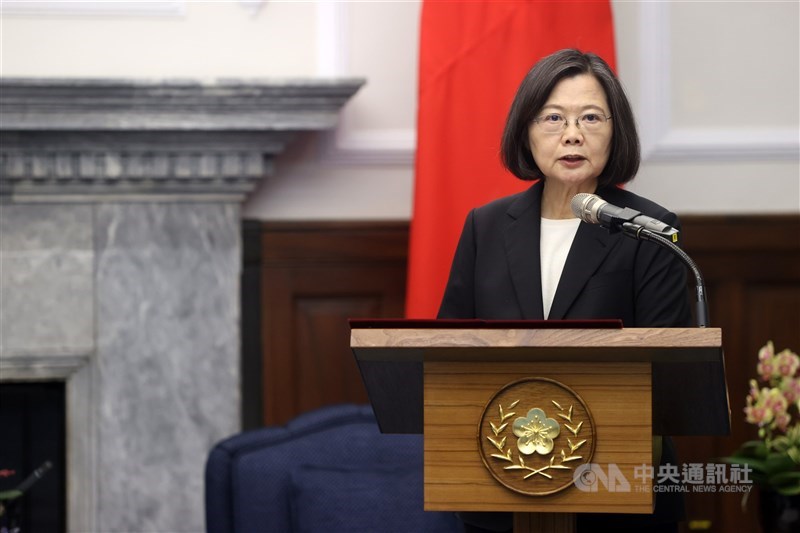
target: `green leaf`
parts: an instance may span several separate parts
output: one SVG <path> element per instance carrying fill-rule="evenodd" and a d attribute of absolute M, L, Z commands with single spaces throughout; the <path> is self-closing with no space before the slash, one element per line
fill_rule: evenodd
<path fill-rule="evenodd" d="M 800 484 L 786 487 L 775 487 L 776 492 L 785 496 L 789 496 L 800 495 Z"/>
<path fill-rule="evenodd" d="M 743 443 L 741 446 L 734 454 L 734 456 L 741 457 L 766 458 L 768 454 L 768 450 L 764 441 L 760 440 L 753 440 Z"/>
<path fill-rule="evenodd" d="M 765 460 L 744 456 L 732 456 L 719 459 L 723 462 L 730 464 L 736 464 L 742 466 L 747 465 L 756 473 L 767 473 L 767 465 Z"/>
<path fill-rule="evenodd" d="M 765 472 L 770 476 L 785 472 L 790 473 L 797 469 L 793 459 L 786 454 L 770 454 L 764 463 L 765 467 Z"/>
<path fill-rule="evenodd" d="M 743 444 L 742 449 L 746 451 L 750 451 L 754 455 L 760 457 L 765 457 L 769 452 L 769 448 L 764 440 L 754 440 L 753 441 L 749 441 Z"/>
<path fill-rule="evenodd" d="M 721 458 L 720 461 L 730 464 L 747 465 L 752 469 L 754 474 L 762 474 L 768 477 L 784 472 L 789 472 L 797 470 L 797 466 L 793 459 L 786 454 L 778 453 L 771 453 L 761 457 L 755 457 L 744 455 L 738 455 Z"/>
<path fill-rule="evenodd" d="M 789 449 L 788 448 L 787 453 L 789 456 L 795 463 L 800 465 L 800 449 L 796 448 L 797 447 L 793 447 Z"/>
<path fill-rule="evenodd" d="M 0 492 L 0 501 L 9 501 L 13 500 L 17 498 L 23 494 L 20 490 L 8 490 L 6 491 Z"/>
<path fill-rule="evenodd" d="M 779 493 L 785 495 L 793 495 L 800 494 L 800 471 L 793 471 L 789 472 L 781 472 L 770 477 L 768 481 L 771 486 Z"/>

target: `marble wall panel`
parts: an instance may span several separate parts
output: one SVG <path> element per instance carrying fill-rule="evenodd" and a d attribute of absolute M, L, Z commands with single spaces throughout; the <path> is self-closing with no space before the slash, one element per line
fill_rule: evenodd
<path fill-rule="evenodd" d="M 204 531 L 204 467 L 207 453 L 215 442 L 239 430 L 239 280 L 240 268 L 239 205 L 230 204 L 173 203 L 125 204 L 98 204 L 96 220 L 97 285 L 98 291 L 97 366 L 99 384 L 98 450 L 98 529 L 104 531 Z"/>
<path fill-rule="evenodd" d="M 24 204 L 20 205 L 4 204 L 0 206 L 0 356 L 5 358 L 22 355 L 48 357 L 86 355 L 94 350 L 93 223 L 93 205 Z"/>

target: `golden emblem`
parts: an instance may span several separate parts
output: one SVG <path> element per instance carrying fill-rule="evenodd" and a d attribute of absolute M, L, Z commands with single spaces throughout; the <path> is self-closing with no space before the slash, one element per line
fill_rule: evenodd
<path fill-rule="evenodd" d="M 589 409 L 577 393 L 562 383 L 546 378 L 527 378 L 509 384 L 496 393 L 484 409 L 479 426 L 479 447 L 484 464 L 495 479 L 511 490 L 529 495 L 547 495 L 563 490 L 572 485 L 575 468 L 591 461 L 595 446 L 594 424 Z"/>

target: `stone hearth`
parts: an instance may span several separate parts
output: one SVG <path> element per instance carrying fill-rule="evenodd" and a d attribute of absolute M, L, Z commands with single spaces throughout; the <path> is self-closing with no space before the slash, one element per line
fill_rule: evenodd
<path fill-rule="evenodd" d="M 272 161 L 298 133 L 333 128 L 342 105 L 362 86 L 364 80 L 232 81 L 218 83 L 3 79 L 0 84 L 0 382 L 62 380 L 67 383 L 67 503 L 69 531 L 204 531 L 203 469 L 207 452 L 216 441 L 239 431 L 241 406 L 239 281 L 241 268 L 240 202 L 272 168 Z"/>

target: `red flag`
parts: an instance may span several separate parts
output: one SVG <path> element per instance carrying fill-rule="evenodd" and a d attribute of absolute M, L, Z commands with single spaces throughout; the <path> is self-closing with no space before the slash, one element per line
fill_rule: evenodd
<path fill-rule="evenodd" d="M 506 117 L 518 85 L 537 60 L 560 49 L 575 48 L 600 55 L 614 68 L 615 60 L 612 15 L 609 1 L 529 1 L 473 0 L 469 1 L 423 0 L 420 35 L 418 129 L 413 217 L 411 224 L 406 311 L 409 318 L 431 318 L 435 316 L 443 293 L 456 244 L 468 211 L 493 199 L 522 190 L 531 184 L 518 179 L 503 169 L 500 159 L 500 141 Z"/>

